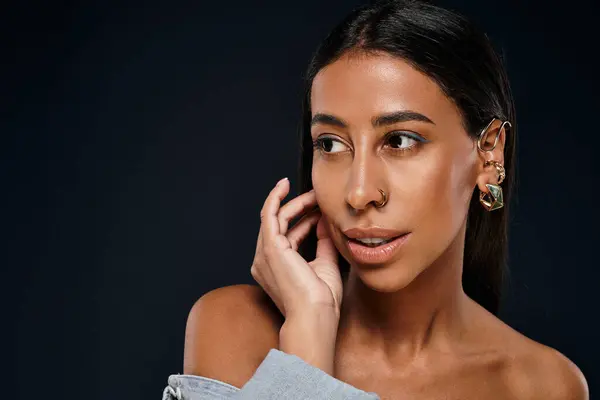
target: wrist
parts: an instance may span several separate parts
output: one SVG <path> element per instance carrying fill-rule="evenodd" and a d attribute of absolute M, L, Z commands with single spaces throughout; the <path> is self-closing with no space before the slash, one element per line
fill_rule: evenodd
<path fill-rule="evenodd" d="M 308 310 L 300 314 L 294 314 L 287 317 L 281 328 L 279 335 L 279 349 L 284 352 L 295 355 L 301 358 L 306 362 L 330 374 L 333 374 L 333 363 L 335 352 L 335 347 L 339 322 L 339 315 L 333 310 L 317 309 L 319 310 Z"/>

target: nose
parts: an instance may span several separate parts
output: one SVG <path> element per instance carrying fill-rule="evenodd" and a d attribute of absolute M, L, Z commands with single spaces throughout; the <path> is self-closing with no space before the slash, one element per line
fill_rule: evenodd
<path fill-rule="evenodd" d="M 377 157 L 367 155 L 359 156 L 356 153 L 351 167 L 346 196 L 346 203 L 355 211 L 365 210 L 370 205 L 375 207 L 375 203 L 382 201 L 382 195 L 379 189 L 383 189 L 382 185 L 378 184 L 382 179 L 382 175 Z"/>

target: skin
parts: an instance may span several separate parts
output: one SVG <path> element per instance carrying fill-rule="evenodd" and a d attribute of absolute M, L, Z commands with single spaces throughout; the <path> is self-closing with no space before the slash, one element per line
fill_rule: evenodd
<path fill-rule="evenodd" d="M 520 335 L 466 296 L 461 283 L 467 211 L 474 188 L 487 192 L 485 184 L 498 182 L 494 167 L 483 168 L 484 161 L 492 159 L 504 164 L 504 131 L 498 131 L 500 120 L 493 124 L 486 138 L 489 145 L 500 134 L 499 143 L 492 152 L 480 152 L 465 130 L 460 112 L 434 81 L 398 58 L 381 54 L 376 56 L 354 55 L 347 56 L 321 70 L 314 80 L 311 99 L 312 113 L 332 115 L 345 122 L 346 127 L 322 123 L 313 124 L 311 134 L 314 139 L 323 136 L 332 138 L 325 150 L 315 151 L 312 176 L 316 197 L 336 247 L 352 267 L 344 295 L 336 349 L 335 374 L 344 380 L 392 398 L 432 398 L 445 395 L 455 398 L 505 398 L 513 392 L 515 371 L 538 357 L 553 359 L 553 351 Z M 411 233 L 408 240 L 388 264 L 375 267 L 361 265 L 353 260 L 342 234 L 347 228 L 373 225 Z M 408 110 L 424 115 L 433 122 L 407 121 L 374 128 L 371 123 L 372 118 L 383 114 Z M 393 131 L 407 131 L 425 138 L 427 143 L 413 140 L 384 142 L 385 135 Z M 388 192 L 388 204 L 379 210 L 372 205 L 381 199 L 378 187 Z M 581 374 L 573 364 L 573 380 Z M 528 376 L 536 373 L 527 369 Z"/>
<path fill-rule="evenodd" d="M 496 169 L 482 166 L 487 159 L 504 163 L 504 131 L 499 129 L 501 121 L 494 121 L 485 139 L 490 144 L 500 134 L 497 147 L 491 152 L 481 152 L 465 130 L 460 112 L 435 82 L 400 59 L 384 54 L 347 54 L 319 72 L 312 85 L 311 110 L 313 117 L 322 113 L 344 122 L 344 126 L 319 117 L 311 130 L 312 139 L 329 138 L 315 149 L 312 174 L 314 191 L 299 196 L 282 207 L 278 206 L 289 190 L 289 181 L 278 184 L 266 201 L 264 212 L 279 221 L 281 235 L 259 237 L 259 246 L 267 239 L 293 249 L 316 223 L 322 251 L 330 256 L 308 263 L 326 285 L 317 285 L 306 271 L 289 280 L 321 289 L 318 296 L 291 305 L 283 296 L 295 288 L 274 289 L 274 282 L 282 283 L 282 267 L 269 269 L 253 267 L 253 275 L 263 288 L 245 285 L 219 289 L 200 300 L 191 311 L 186 332 L 185 373 L 208 376 L 241 387 L 250 378 L 270 348 L 275 347 L 298 356 L 335 377 L 366 391 L 376 392 L 383 399 L 588 399 L 588 387 L 580 370 L 562 354 L 519 334 L 465 295 L 461 281 L 466 220 L 470 199 L 475 188 L 486 191 L 485 183 L 497 183 Z M 376 226 L 410 233 L 407 241 L 391 261 L 378 266 L 358 264 L 347 249 L 342 231 L 354 227 Z M 333 247 L 353 266 L 342 292 L 329 272 L 336 265 L 330 254 Z M 380 115 L 406 110 L 425 116 L 430 122 L 412 119 L 374 127 L 371 121 Z M 320 215 L 311 214 L 287 233 L 288 220 L 318 203 Z M 217 321 L 226 309 L 252 318 Z M 389 132 L 406 132 L 425 141 L 407 138 L 390 140 Z M 244 364 L 233 370 L 231 361 L 250 351 L 254 349 Z M 378 209 L 373 203 L 382 199 L 378 189 L 388 192 L 388 204 Z M 215 341 L 229 341 L 240 347 L 215 348 Z M 318 303 L 319 308 L 305 306 Z"/>

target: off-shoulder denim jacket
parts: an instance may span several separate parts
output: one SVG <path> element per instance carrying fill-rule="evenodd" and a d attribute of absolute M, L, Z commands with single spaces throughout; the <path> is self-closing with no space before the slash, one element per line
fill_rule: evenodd
<path fill-rule="evenodd" d="M 327 400 L 381 400 L 375 392 L 366 392 L 335 378 L 321 370 L 307 363 L 299 357 L 272 348 L 249 380 L 243 387 L 239 388 L 221 381 L 202 376 L 175 374 L 168 377 L 168 385 L 164 388 L 162 400 L 273 400 L 277 399 L 294 400 L 320 399 Z"/>

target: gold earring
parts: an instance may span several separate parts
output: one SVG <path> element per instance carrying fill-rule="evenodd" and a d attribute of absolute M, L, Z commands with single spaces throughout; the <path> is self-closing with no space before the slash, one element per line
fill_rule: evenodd
<path fill-rule="evenodd" d="M 485 184 L 489 192 L 480 191 L 480 202 L 486 210 L 491 211 L 504 207 L 503 193 L 502 188 L 499 186 L 505 178 L 506 174 L 504 167 L 498 162 L 494 160 L 484 162 L 484 168 L 492 164 L 496 168 L 498 175 L 498 184 Z M 495 116 L 480 133 L 477 142 L 478 151 L 489 153 L 495 149 L 499 141 L 502 130 L 504 130 L 512 128 L 512 124 L 508 121 L 503 121 L 494 140 L 492 147 L 484 150 L 482 142 L 488 130 L 492 124 L 497 119 Z"/>
<path fill-rule="evenodd" d="M 477 143 L 478 149 L 482 152 L 488 152 L 493 151 L 496 147 L 498 143 L 502 130 L 507 128 L 512 129 L 512 124 L 508 121 L 503 121 L 499 129 L 498 134 L 495 138 L 494 143 L 490 149 L 484 149 L 482 145 L 482 141 L 487 133 L 488 130 L 492 124 L 497 118 L 494 117 L 480 133 L 478 137 Z"/>
<path fill-rule="evenodd" d="M 480 194 L 480 201 L 486 210 L 491 211 L 504 207 L 503 198 L 503 194 L 502 189 L 499 185 L 489 184 L 485 184 L 489 191 L 488 193 L 481 191 Z"/>
<path fill-rule="evenodd" d="M 502 189 L 499 185 L 504 181 L 506 175 L 504 166 L 498 162 L 494 160 L 489 160 L 484 163 L 484 168 L 492 164 L 496 169 L 498 173 L 498 184 L 486 184 L 488 191 L 487 193 L 482 191 L 480 193 L 480 201 L 486 210 L 491 211 L 504 207 L 503 193 Z"/>
<path fill-rule="evenodd" d="M 500 185 L 504 180 L 506 176 L 506 174 L 505 169 L 503 165 L 497 161 L 493 160 L 489 160 L 484 163 L 484 168 L 485 168 L 491 165 L 495 167 L 497 171 L 498 175 L 498 183 L 496 184 Z"/>
<path fill-rule="evenodd" d="M 375 202 L 375 206 L 378 208 L 380 208 L 384 206 L 387 202 L 387 195 L 382 189 L 378 189 L 379 191 L 382 195 L 382 200 L 379 202 Z"/>

